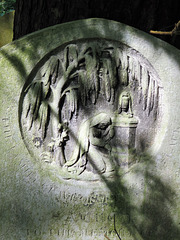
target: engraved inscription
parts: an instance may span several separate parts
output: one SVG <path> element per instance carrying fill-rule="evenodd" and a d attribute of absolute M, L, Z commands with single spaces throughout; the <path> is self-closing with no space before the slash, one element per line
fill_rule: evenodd
<path fill-rule="evenodd" d="M 11 140 L 12 136 L 10 126 L 10 118 L 8 117 L 6 117 L 2 119 L 4 128 L 4 133 L 6 141 L 7 141 Z"/>
<path fill-rule="evenodd" d="M 3 127 L 4 137 L 4 141 L 7 142 L 8 142 L 8 143 L 11 147 L 7 150 L 9 151 L 8 154 L 11 154 L 9 153 L 13 151 L 10 151 L 16 148 L 15 147 L 16 145 L 14 140 L 13 137 L 11 130 L 10 116 L 9 118 L 8 116 L 3 118 L 2 119 Z"/>
<path fill-rule="evenodd" d="M 90 206 L 96 204 L 100 204 L 100 205 L 104 204 L 106 205 L 111 201 L 109 196 L 102 194 L 92 193 L 87 197 L 83 197 L 81 194 L 75 193 L 74 194 L 68 193 L 65 191 L 64 192 L 60 192 L 59 196 L 55 199 L 58 201 L 65 204 L 74 203 L 79 202 L 77 203 L 82 203 L 83 206 Z"/>
<path fill-rule="evenodd" d="M 123 238 L 124 237 L 128 238 L 128 240 L 133 240 L 133 237 L 130 235 L 132 234 L 126 231 L 126 230 L 122 228 L 118 228 L 116 231 L 114 230 L 101 229 L 97 230 L 93 229 L 85 229 L 78 232 L 78 235 L 82 240 L 84 236 L 85 237 L 89 236 L 94 237 L 102 237 L 106 236 L 110 238 L 111 237 L 116 237 L 117 239 L 117 234 Z M 71 237 L 73 238 L 77 233 L 75 230 L 69 229 L 65 229 L 62 228 L 58 229 L 49 229 L 48 234 L 50 236 L 52 236 L 61 237 L 56 239 L 62 239 L 62 237 Z M 44 233 L 37 229 L 33 230 L 27 229 L 26 231 L 27 237 L 32 237 L 39 236 L 39 237 L 43 235 L 43 234 Z"/>
<path fill-rule="evenodd" d="M 180 128 L 178 128 L 176 129 L 172 132 L 171 142 L 170 140 L 170 145 L 177 145 L 179 139 L 180 133 Z"/>

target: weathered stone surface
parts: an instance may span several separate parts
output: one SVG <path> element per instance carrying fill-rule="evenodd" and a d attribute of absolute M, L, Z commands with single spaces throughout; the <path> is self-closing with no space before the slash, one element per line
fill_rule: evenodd
<path fill-rule="evenodd" d="M 179 68 L 180 52 L 171 46 L 144 33 L 120 23 L 101 19 L 89 19 L 55 26 L 29 35 L 2 48 L 0 52 L 0 88 L 1 106 L 0 110 L 1 162 L 0 182 L 1 196 L 1 239 L 108 239 L 178 239 L 180 214 L 179 209 L 179 178 L 180 110 L 180 72 Z"/>

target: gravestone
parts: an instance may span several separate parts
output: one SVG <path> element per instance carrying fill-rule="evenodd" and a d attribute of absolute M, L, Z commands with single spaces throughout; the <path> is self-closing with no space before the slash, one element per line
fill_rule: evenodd
<path fill-rule="evenodd" d="M 180 218 L 179 203 L 180 166 L 179 162 L 180 126 L 180 72 L 179 68 L 180 52 L 166 43 L 131 27 L 113 21 L 101 19 L 88 19 L 54 26 L 26 36 L 2 48 L 0 54 L 1 103 L 0 114 L 1 147 L 0 174 L 1 227 L 0 232 L 1 239 L 33 239 L 63 240 L 118 239 L 178 239 Z"/>

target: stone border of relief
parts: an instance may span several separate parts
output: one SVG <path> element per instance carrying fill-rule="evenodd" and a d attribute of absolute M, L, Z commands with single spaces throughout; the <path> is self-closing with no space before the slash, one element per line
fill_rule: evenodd
<path fill-rule="evenodd" d="M 174 84 L 169 84 L 177 79 L 176 72 L 174 69 L 176 65 L 173 63 L 172 59 L 169 59 L 168 51 L 177 51 L 167 44 L 135 29 L 119 23 L 100 19 L 87 19 L 89 20 L 78 21 L 52 27 L 29 35 L 3 48 L 1 52 L 2 59 L 1 62 L 5 68 L 1 66 L 2 82 L 3 86 L 3 76 L 5 76 L 5 81 L 9 88 L 11 88 L 10 84 L 7 83 L 7 79 L 17 81 L 15 88 L 17 93 L 27 77 L 31 72 L 34 66 L 45 56 L 50 52 L 58 47 L 70 41 L 95 38 L 101 38 L 120 42 L 136 50 L 146 58 L 158 74 L 164 90 L 164 96 L 162 105 L 163 109 L 163 115 L 160 129 L 159 129 L 153 144 L 150 150 L 151 154 L 157 154 L 158 150 L 163 149 L 165 144 L 162 142 L 164 138 L 170 130 L 169 124 L 171 123 L 170 118 L 176 120 L 177 113 L 173 118 L 172 103 L 178 104 L 175 91 L 171 91 L 171 89 Z M 7 104 L 10 108 L 13 103 L 9 104 Z M 18 118 L 12 117 L 13 121 Z M 46 33 L 50 31 L 50 35 Z M 18 111 L 13 110 L 14 113 Z M 5 75 L 9 72 L 8 76 Z M 14 85 L 12 83 L 13 88 L 14 90 Z M 170 138 L 168 137 L 168 143 Z M 173 92 L 173 94 L 169 93 Z M 177 52 L 176 57 L 177 59 Z"/>
<path fill-rule="evenodd" d="M 155 137 L 147 150 L 149 155 L 154 157 L 155 163 L 152 170 L 161 176 L 166 182 L 171 181 L 174 189 L 178 192 L 180 179 L 179 175 L 180 133 L 180 96 L 179 92 L 180 86 L 180 51 L 168 44 L 136 29 L 120 23 L 103 19 L 87 19 L 54 26 L 28 35 L 1 48 L 0 53 L 0 96 L 1 100 L 0 117 L 0 134 L 1 138 L 0 145 L 0 166 L 2 177 L 1 191 L 2 191 L 1 201 L 3 201 L 11 196 L 11 201 L 18 199 L 23 199 L 23 193 L 26 197 L 32 188 L 35 194 L 42 188 L 46 198 L 55 189 L 62 192 L 76 194 L 74 188 L 76 181 L 72 180 L 74 187 L 61 186 L 55 184 L 57 175 L 50 174 L 49 169 L 51 168 L 51 173 L 55 172 L 54 167 L 47 168 L 41 161 L 37 161 L 31 156 L 22 139 L 21 122 L 20 116 L 21 112 L 20 107 L 22 103 L 21 93 L 25 83 L 29 76 L 35 77 L 37 72 L 34 67 L 41 67 L 41 60 L 48 58 L 48 54 L 61 46 L 88 39 L 103 39 L 106 41 L 115 41 L 128 48 L 134 49 L 138 54 L 148 61 L 158 79 L 159 86 L 163 92 L 160 96 L 161 122 L 155 130 Z M 131 100 L 131 95 L 127 92 L 123 91 L 119 98 L 120 105 L 123 110 L 123 96 L 128 104 L 122 112 L 132 115 L 130 104 Z M 99 192 L 98 185 L 95 186 L 96 190 L 88 190 L 94 187 L 93 183 L 89 183 L 89 188 L 86 193 L 82 191 L 83 186 L 79 187 L 77 191 L 83 195 L 79 197 L 79 202 L 89 198 L 86 195 Z M 134 127 L 139 123 L 136 114 L 128 124 Z M 7 213 L 4 222 L 5 224 L 7 219 L 14 218 L 15 214 L 13 209 L 12 213 Z M 140 187 L 141 179 L 134 178 L 134 184 L 137 180 L 138 191 L 143 192 Z M 21 182 L 25 183 L 24 192 L 20 191 L 17 186 Z M 133 173 L 125 174 L 125 178 L 130 182 L 133 178 Z M 29 226 L 24 226 L 27 235 L 31 232 L 35 233 L 37 231 L 29 230 Z M 48 202 L 46 202 L 43 209 L 41 205 L 42 212 L 48 209 Z M 97 127 L 94 123 L 94 118 L 90 120 L 91 127 Z M 30 202 L 27 196 L 26 202 L 33 203 L 33 197 Z M 118 126 L 118 121 L 114 120 L 114 126 Z M 37 184 L 36 190 L 33 184 Z M 140 164 L 139 168 L 145 166 Z M 38 184 L 43 181 L 42 186 Z M 99 125 L 99 120 L 95 119 Z M 65 202 L 70 201 L 65 198 Z M 51 228 L 48 233 L 52 233 Z M 62 195 L 61 200 L 66 194 Z M 67 235 L 64 239 L 68 239 Z"/>
<path fill-rule="evenodd" d="M 110 177 L 114 174 L 115 168 L 127 172 L 137 162 L 133 154 L 147 150 L 153 143 L 154 137 L 158 134 L 161 127 L 163 116 L 163 110 L 162 103 L 164 99 L 163 88 L 158 75 L 146 58 L 135 50 L 119 42 L 100 38 L 91 39 L 77 40 L 57 48 L 42 59 L 34 68 L 25 83 L 21 93 L 19 108 L 19 116 L 20 130 L 25 144 L 31 155 L 37 160 L 56 167 L 62 170 L 58 175 L 66 177 L 73 177 L 77 176 L 82 179 L 95 180 L 98 176 L 97 172 Z"/>
<path fill-rule="evenodd" d="M 100 19 L 88 19 L 86 20 L 78 21 L 56 26 L 42 30 L 24 37 L 6 46 L 1 49 L 1 94 L 3 103 L 1 109 L 3 122 L 5 126 L 12 123 L 15 129 L 11 129 L 11 133 L 6 135 L 11 136 L 10 138 L 4 135 L 3 148 L 8 146 L 12 140 L 14 146 L 17 140 L 19 147 L 22 141 L 17 128 L 18 112 L 17 107 L 19 103 L 19 94 L 26 79 L 32 71 L 34 66 L 51 51 L 62 45 L 75 40 L 75 41 L 86 39 L 101 38 L 109 40 L 117 41 L 134 49 L 145 57 L 158 74 L 162 87 L 164 91 L 163 100 L 161 104 L 163 109 L 162 114 L 161 126 L 156 130 L 157 132 L 156 136 L 149 152 L 156 155 L 166 151 L 169 147 L 169 142 L 171 138 L 174 146 L 174 134 L 172 137 L 172 132 L 176 132 L 173 126 L 178 126 L 178 93 L 176 93 L 179 84 L 178 77 L 177 62 L 178 54 L 176 49 L 165 43 L 149 35 L 130 27 L 117 22 Z M 7 91 L 8 99 L 5 98 Z M 15 91 L 18 95 L 13 95 Z M 175 105 L 175 110 L 172 109 Z M 15 137 L 16 141 L 13 140 Z"/>

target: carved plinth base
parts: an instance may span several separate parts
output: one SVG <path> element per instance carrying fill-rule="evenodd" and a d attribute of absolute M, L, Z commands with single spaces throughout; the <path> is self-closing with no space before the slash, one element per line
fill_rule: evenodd
<path fill-rule="evenodd" d="M 138 122 L 136 118 L 132 117 L 131 118 L 128 114 L 126 115 L 115 115 L 113 119 L 113 124 L 115 131 L 115 135 L 113 141 L 113 148 L 112 152 L 115 157 L 115 160 L 117 165 L 122 167 L 123 168 L 128 168 L 128 167 L 133 161 L 131 154 L 135 149 L 136 131 L 137 126 Z"/>

